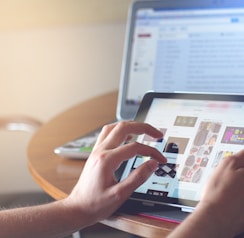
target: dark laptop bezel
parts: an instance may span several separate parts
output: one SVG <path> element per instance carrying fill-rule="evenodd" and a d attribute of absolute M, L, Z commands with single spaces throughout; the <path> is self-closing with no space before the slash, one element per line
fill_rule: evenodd
<path fill-rule="evenodd" d="M 123 60 L 122 64 L 119 94 L 118 98 L 117 107 L 117 119 L 122 120 L 133 119 L 139 107 L 139 103 L 129 104 L 125 101 L 127 100 L 129 73 L 130 71 L 131 57 L 133 44 L 133 40 L 134 32 L 135 28 L 136 14 L 139 9 L 156 8 L 156 9 L 171 10 L 203 9 L 236 8 L 244 8 L 244 2 L 241 0 L 186 0 L 176 0 L 150 1 L 147 0 L 143 1 L 136 1 L 132 3 L 129 10 L 126 31 Z M 148 91 L 152 89 L 149 87 Z M 222 93 L 227 93 L 226 91 Z"/>

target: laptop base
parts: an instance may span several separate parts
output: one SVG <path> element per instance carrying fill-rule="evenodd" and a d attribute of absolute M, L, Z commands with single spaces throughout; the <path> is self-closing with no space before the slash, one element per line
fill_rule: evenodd
<path fill-rule="evenodd" d="M 141 202 L 131 200 L 127 200 L 117 211 L 117 213 L 122 213 L 126 214 L 137 215 L 154 219 L 157 219 L 175 223 L 178 224 L 182 222 L 182 221 L 191 213 L 182 211 L 181 208 L 174 207 L 154 204 L 153 206 L 146 206 L 141 203 Z"/>

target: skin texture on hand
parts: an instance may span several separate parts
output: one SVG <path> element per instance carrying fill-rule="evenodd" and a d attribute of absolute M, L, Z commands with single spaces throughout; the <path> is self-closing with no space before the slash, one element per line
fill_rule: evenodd
<path fill-rule="evenodd" d="M 195 211 L 174 231 L 170 234 L 169 238 L 197 237 L 200 238 L 206 237 L 211 238 L 219 237 L 224 238 L 229 238 L 234 237 L 244 232 L 244 208 L 243 204 L 244 200 L 244 150 L 243 150 L 236 154 L 225 158 L 218 166 L 206 185 L 204 193 Z"/>
<path fill-rule="evenodd" d="M 218 215 L 224 227 L 228 227 L 232 234 L 236 235 L 244 231 L 244 205 L 243 207 L 244 199 L 244 149 L 238 153 L 231 156 L 226 157 L 220 164 L 206 186 L 205 191 L 202 198 L 201 206 L 207 206 L 211 209 L 212 213 L 216 213 L 216 218 Z"/>
<path fill-rule="evenodd" d="M 37 206 L 0 211 L 0 238 L 16 237 L 21 238 L 32 237 L 39 238 L 46 237 L 44 238 L 62 237 L 81 229 L 109 216 L 130 196 L 132 192 L 148 178 L 155 170 L 159 163 L 165 163 L 167 159 L 157 150 L 149 146 L 127 141 L 131 138 L 131 134 L 147 134 L 156 138 L 161 138 L 163 135 L 156 129 L 149 125 L 143 123 L 129 122 L 122 122 L 114 124 L 108 125 L 104 127 L 76 185 L 69 196 L 65 199 L 48 204 Z M 126 179 L 118 183 L 113 175 L 115 171 L 123 161 L 127 160 L 137 154 L 153 157 L 153 159 L 146 162 L 137 169 Z M 124 141 L 129 142 L 124 145 Z"/>
<path fill-rule="evenodd" d="M 153 173 L 158 166 L 158 163 L 166 163 L 165 157 L 155 148 L 135 142 L 128 142 L 132 134 L 147 134 L 156 138 L 163 138 L 161 132 L 147 124 L 127 121 L 109 125 L 104 127 L 76 185 L 69 196 L 65 199 L 44 205 L 0 211 L 0 238 L 16 237 L 20 238 L 31 237 L 39 238 L 43 237 L 48 238 L 61 237 L 95 223 L 98 221 L 108 217 L 129 197 L 136 188 L 146 181 L 149 176 Z M 193 213 L 180 225 L 170 234 L 168 238 L 183 238 L 188 237 L 207 238 L 230 238 L 239 234 L 244 231 L 244 150 L 235 155 L 225 158 L 216 169 L 208 182 L 204 193 L 201 200 Z M 125 179 L 121 182 L 117 182 L 114 173 L 123 161 L 127 160 L 136 155 L 149 156 L 153 159 L 147 161 L 136 169 Z"/>
<path fill-rule="evenodd" d="M 149 124 L 130 122 L 122 122 L 118 124 L 112 124 L 104 127 L 99 137 L 92 153 L 90 157 L 87 161 L 79 181 L 77 185 L 74 189 L 70 197 L 74 199 L 73 203 L 79 203 L 82 211 L 86 213 L 92 223 L 105 218 L 112 214 L 132 193 L 140 185 L 155 171 L 159 163 L 165 163 L 166 161 L 165 157 L 156 149 L 149 146 L 134 142 L 131 143 L 121 144 L 129 138 L 130 138 L 130 134 L 143 134 L 145 133 L 153 137 L 160 138 L 163 136 L 160 131 L 148 125 Z M 114 173 L 123 161 L 136 155 L 141 155 L 153 157 L 154 159 L 146 162 L 130 174 L 126 179 L 119 183 L 117 181 L 114 176 Z M 77 198 L 81 198 L 78 201 Z"/>

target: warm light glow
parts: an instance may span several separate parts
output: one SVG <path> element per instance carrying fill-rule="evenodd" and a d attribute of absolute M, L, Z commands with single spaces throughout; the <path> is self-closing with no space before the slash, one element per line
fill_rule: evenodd
<path fill-rule="evenodd" d="M 116 22 L 125 21 L 127 16 L 128 8 L 132 0 L 57 0 L 9 0 L 7 1 L 0 1 L 0 29 L 18 28 L 41 27 L 76 24 L 106 22 Z"/>

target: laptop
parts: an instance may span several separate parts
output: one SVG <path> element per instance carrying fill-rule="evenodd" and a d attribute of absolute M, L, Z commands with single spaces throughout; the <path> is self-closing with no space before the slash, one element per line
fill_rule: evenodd
<path fill-rule="evenodd" d="M 158 164 L 158 167 L 148 180 L 136 189 L 130 198 L 125 204 L 129 212 L 135 212 L 136 207 L 142 214 L 156 217 L 169 217 L 170 211 L 173 219 L 178 222 L 194 210 L 202 195 L 203 187 L 214 170 L 223 159 L 228 159 L 228 156 L 233 154 L 243 149 L 244 141 L 244 95 L 235 95 L 179 93 L 160 93 L 152 92 L 146 94 L 141 103 L 135 119 L 137 121 L 148 123 L 162 131 L 164 136 L 160 139 L 156 139 L 144 134 L 134 138 L 137 142 L 151 146 L 162 152 L 167 159 L 167 164 Z M 150 156 L 143 156 L 139 154 L 124 163 L 117 172 L 117 177 L 119 181 L 123 181 L 132 172 L 144 162 L 151 159 Z M 167 207 L 165 214 L 165 205 Z"/>
<path fill-rule="evenodd" d="M 148 91 L 163 92 L 186 92 L 209 93 L 243 94 L 244 90 L 244 51 L 244 2 L 240 0 L 164 0 L 159 1 L 137 1 L 133 2 L 129 10 L 126 36 L 120 82 L 116 116 L 118 120 L 129 120 L 134 118 L 144 94 Z M 65 157 L 74 158 L 87 158 L 99 131 L 99 129 L 84 137 L 75 139 L 55 149 L 55 153 Z"/>

